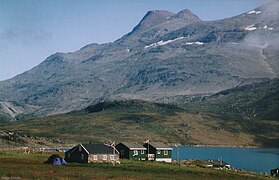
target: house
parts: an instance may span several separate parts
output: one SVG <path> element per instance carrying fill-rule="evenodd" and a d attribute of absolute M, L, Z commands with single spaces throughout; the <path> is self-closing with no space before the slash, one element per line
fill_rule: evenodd
<path fill-rule="evenodd" d="M 119 161 L 119 155 L 117 151 L 114 148 L 107 145 L 101 144 L 79 144 L 65 152 L 65 160 L 68 162 L 88 163 L 93 162 L 112 162 Z"/>
<path fill-rule="evenodd" d="M 219 160 L 198 160 L 203 166 L 208 167 L 212 167 L 217 168 L 222 167 L 222 168 L 224 167 L 231 168 L 231 166 L 229 164 L 222 160 L 218 159 Z"/>
<path fill-rule="evenodd" d="M 138 143 L 134 142 L 123 142 L 116 145 L 116 149 L 118 150 L 120 154 L 120 158 L 132 159 L 141 160 L 146 160 L 147 156 L 147 148 L 146 148 L 142 145 Z"/>
<path fill-rule="evenodd" d="M 147 148 L 148 158 L 148 160 L 163 161 L 167 162 L 171 162 L 172 160 L 172 148 L 169 146 L 161 142 L 149 142 L 144 144 L 144 147 Z"/>

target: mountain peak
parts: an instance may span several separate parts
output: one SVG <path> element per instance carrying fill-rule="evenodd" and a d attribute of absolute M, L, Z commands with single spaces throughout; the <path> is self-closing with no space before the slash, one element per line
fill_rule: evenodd
<path fill-rule="evenodd" d="M 132 31 L 132 33 L 137 32 L 144 32 L 153 28 L 154 27 L 156 27 L 160 26 L 161 29 L 173 30 L 184 25 L 190 24 L 199 21 L 201 21 L 198 16 L 197 16 L 187 9 L 184 9 L 176 14 L 168 11 L 166 10 L 156 10 L 148 11 L 139 23 Z M 179 26 L 177 25 L 180 24 Z"/>
<path fill-rule="evenodd" d="M 175 15 L 176 18 L 189 20 L 193 20 L 198 21 L 200 20 L 198 16 L 194 14 L 189 10 L 187 9 L 183 9 L 185 10 L 182 10 Z"/>
<path fill-rule="evenodd" d="M 173 16 L 175 14 L 166 10 L 150 10 L 152 11 L 148 11 L 141 21 L 141 22 L 144 21 L 152 19 L 162 19 L 160 18 L 164 19 L 169 16 Z"/>
<path fill-rule="evenodd" d="M 159 24 L 165 21 L 169 18 L 175 15 L 174 13 L 164 10 L 151 10 L 153 11 L 148 11 L 146 14 L 139 23 L 133 30 L 133 32 L 135 31 L 144 30 L 142 29 L 147 29 L 154 26 L 154 25 Z"/>

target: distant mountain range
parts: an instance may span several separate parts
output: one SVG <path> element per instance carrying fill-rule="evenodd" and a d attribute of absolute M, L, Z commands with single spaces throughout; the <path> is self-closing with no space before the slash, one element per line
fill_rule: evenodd
<path fill-rule="evenodd" d="M 274 2 L 234 17 L 215 21 L 203 21 L 190 11 L 186 9 L 176 14 L 166 11 L 149 11 L 132 31 L 121 38 L 112 43 L 88 45 L 75 52 L 69 53 L 57 53 L 50 56 L 39 65 L 11 79 L 0 82 L 0 121 L 5 122 L 37 116 L 44 116 L 78 110 L 108 100 L 116 100 L 135 99 L 168 103 L 181 103 L 178 98 L 200 96 L 215 98 L 219 97 L 220 93 L 214 96 L 215 93 L 237 87 L 270 80 L 278 84 L 274 79 L 278 78 L 279 72 L 279 2 Z"/>

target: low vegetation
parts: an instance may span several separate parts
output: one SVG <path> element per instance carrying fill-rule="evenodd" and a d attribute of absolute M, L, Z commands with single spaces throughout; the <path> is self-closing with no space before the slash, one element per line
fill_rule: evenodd
<path fill-rule="evenodd" d="M 201 112 L 217 114 L 225 116 L 232 116 L 241 118 L 246 119 L 252 119 L 256 121 L 263 120 L 270 120 L 279 121 L 279 79 L 272 79 L 274 80 L 263 81 L 265 82 L 256 83 L 244 86 L 236 87 L 231 89 L 225 90 L 211 96 L 205 97 L 196 97 L 185 103 L 185 101 L 180 101 L 179 105 L 184 108 L 192 112 Z"/>
<path fill-rule="evenodd" d="M 198 113 L 196 114 L 190 113 L 183 109 L 174 106 L 164 105 L 140 101 L 123 101 L 119 102 L 108 102 L 89 107 L 85 110 L 73 112 L 65 114 L 27 120 L 1 125 L 0 130 L 11 131 L 23 136 L 33 136 L 51 138 L 57 138 L 64 142 L 63 146 L 67 146 L 68 143 L 82 143 L 95 142 L 107 142 L 108 140 L 144 142 L 147 139 L 169 143 L 179 143 L 189 145 L 199 144 L 208 145 L 247 146 L 261 146 L 278 147 L 279 127 L 279 122 L 270 120 L 265 121 L 261 120 L 245 119 L 234 117 Z M 22 146 L 28 146 L 28 144 L 18 144 Z M 5 141 L 6 146 L 10 144 Z"/>
<path fill-rule="evenodd" d="M 126 179 L 270 179 L 272 178 L 260 175 L 243 172 L 236 172 L 228 170 L 217 170 L 187 165 L 181 165 L 164 163 L 154 162 L 145 162 L 122 160 L 120 165 L 112 166 L 112 164 L 105 163 L 87 164 L 70 163 L 66 165 L 61 166 L 46 164 L 44 163 L 51 154 L 49 153 L 32 153 L 28 154 L 21 152 L 12 151 L 8 152 L 2 151 L 0 154 L 0 177 L 3 179 L 56 179 Z"/>

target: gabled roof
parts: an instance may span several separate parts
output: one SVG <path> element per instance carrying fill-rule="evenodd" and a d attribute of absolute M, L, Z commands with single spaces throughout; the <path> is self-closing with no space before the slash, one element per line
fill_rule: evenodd
<path fill-rule="evenodd" d="M 149 145 L 152 146 L 157 150 L 172 150 L 172 147 L 171 147 L 164 143 L 160 142 L 149 142 Z M 148 144 L 144 145 L 147 146 L 147 145 Z"/>
<path fill-rule="evenodd" d="M 131 150 L 145 150 L 148 149 L 143 146 L 143 145 L 136 142 L 124 142 L 120 143 L 122 144 Z"/>
<path fill-rule="evenodd" d="M 70 153 L 80 145 L 83 147 L 88 154 L 113 154 L 113 148 L 109 146 L 102 144 L 80 144 L 76 146 L 67 151 L 67 152 L 71 152 Z M 114 152 L 117 153 L 117 151 Z"/>
<path fill-rule="evenodd" d="M 82 144 L 84 147 L 89 153 L 90 154 L 113 154 L 113 148 L 103 144 Z"/>

